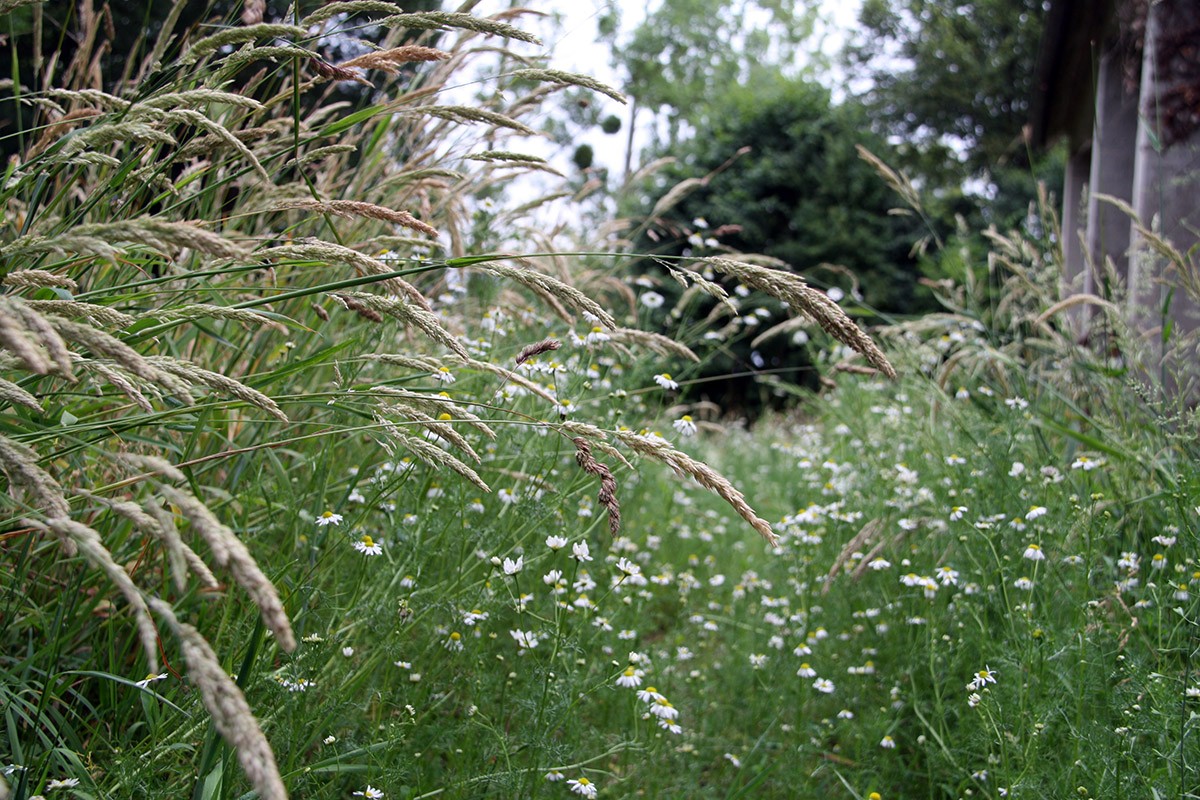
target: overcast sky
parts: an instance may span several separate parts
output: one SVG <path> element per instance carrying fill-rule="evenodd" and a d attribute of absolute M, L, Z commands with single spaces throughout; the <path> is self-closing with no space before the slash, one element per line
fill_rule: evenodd
<path fill-rule="evenodd" d="M 621 89 L 621 80 L 611 66 L 609 46 L 596 42 L 598 34 L 598 22 L 607 4 L 602 0 L 529 0 L 522 5 L 539 11 L 558 14 L 563 22 L 558 27 L 545 23 L 536 31 L 542 39 L 552 68 L 588 75 Z M 823 31 L 822 50 L 829 55 L 835 55 L 844 42 L 846 33 L 855 23 L 860 0 L 817 0 L 821 6 L 821 16 L 827 23 Z M 608 136 L 598 132 L 587 140 L 595 149 L 597 164 L 609 167 L 615 174 L 623 165 L 626 138 L 624 130 L 620 135 Z M 642 22 L 648 10 L 653 11 L 662 0 L 617 0 L 621 13 L 621 33 L 625 37 Z M 509 0 L 483 0 L 473 11 L 480 15 L 488 15 L 509 8 Z M 528 29 L 537 29 L 536 23 L 531 17 L 517 21 L 518 26 Z M 634 150 L 635 154 L 645 145 L 647 137 L 643 131 L 641 136 L 635 136 Z M 839 75 L 830 75 L 827 82 L 834 89 L 839 82 Z M 616 111 L 628 123 L 627 112 Z"/>
<path fill-rule="evenodd" d="M 548 54 L 550 68 L 584 74 L 621 89 L 621 80 L 611 65 L 609 45 L 597 43 L 598 23 L 606 5 L 602 0 L 525 0 L 523 7 L 559 15 L 562 24 L 555 26 L 548 20 L 540 23 L 532 15 L 516 20 L 517 26 L 535 33 L 543 40 L 542 48 L 510 41 L 512 49 L 531 54 Z M 861 0 L 815 0 L 821 4 L 822 30 L 822 51 L 831 56 L 836 54 L 855 23 Z M 610 175 L 619 180 L 624 168 L 627 128 L 617 135 L 607 135 L 595 128 L 578 142 L 592 145 L 595 154 L 594 165 L 609 168 Z M 627 37 L 662 0 L 617 0 L 621 11 L 621 35 Z M 555 167 L 567 174 L 576 169 L 570 162 L 570 152 L 558 151 L 547 142 L 542 147 L 534 140 L 526 140 L 520 148 L 525 152 L 550 158 Z M 534 172 L 509 185 L 510 195 L 535 197 L 542 193 L 547 176 Z M 637 155 L 649 142 L 650 117 L 641 114 L 633 145 L 634 169 L 639 167 Z M 486 16 L 511 8 L 510 0 L 483 0 L 472 10 L 475 15 Z M 628 109 L 598 95 L 598 101 L 605 103 L 604 110 L 614 112 L 628 125 Z M 828 75 L 824 81 L 839 97 L 840 75 Z M 463 86 L 464 91 L 475 91 L 475 86 Z"/>

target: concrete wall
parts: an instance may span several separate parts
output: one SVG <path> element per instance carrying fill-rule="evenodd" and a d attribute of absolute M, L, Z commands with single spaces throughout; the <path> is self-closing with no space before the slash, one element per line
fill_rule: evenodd
<path fill-rule="evenodd" d="M 1157 71 L 1159 39 L 1168 18 L 1163 3 L 1150 6 L 1142 70 L 1141 106 L 1134 157 L 1132 204 L 1142 222 L 1174 245 L 1184 255 L 1200 242 L 1200 131 L 1167 147 L 1156 114 L 1156 95 L 1171 88 L 1167 78 Z M 1158 376 L 1169 391 L 1182 391 L 1196 398 L 1198 368 L 1195 347 L 1188 340 L 1200 335 L 1200 305 L 1177 287 L 1179 275 L 1169 259 L 1153 249 L 1133 226 L 1130 235 L 1131 249 L 1128 272 L 1129 314 L 1134 324 L 1143 334 L 1150 358 L 1149 369 L 1162 368 Z M 1190 24 L 1200 21 L 1200 6 L 1190 2 L 1177 2 L 1170 25 Z"/>

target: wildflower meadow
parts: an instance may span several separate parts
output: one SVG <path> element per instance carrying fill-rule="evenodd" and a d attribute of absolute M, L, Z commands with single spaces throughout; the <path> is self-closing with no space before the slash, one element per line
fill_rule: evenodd
<path fill-rule="evenodd" d="M 92 66 L 114 39 L 89 3 L 71 21 L 85 35 L 68 62 L 5 82 L 23 117 L 0 182 L 0 799 L 57 798 L 739 798 L 1194 797 L 1199 785 L 1200 488 L 1195 418 L 1187 399 L 1161 390 L 1115 310 L 1091 303 L 1110 348 L 1077 343 L 1065 330 L 1054 214 L 1043 203 L 1041 235 L 994 231 L 979 266 L 990 285 L 940 285 L 944 313 L 860 322 L 862 308 L 805 280 L 803 269 L 699 239 L 691 256 L 664 258 L 633 250 L 629 231 L 529 145 L 548 101 L 566 90 L 624 99 L 594 78 L 557 70 L 526 27 L 532 14 L 406 11 L 386 1 L 352 0 L 265 22 L 257 2 L 218 23 L 186 27 L 176 16 L 128 52 L 120 87 L 98 85 Z M 700 399 L 704 364 L 720 347 L 782 336 L 820 369 L 821 391 L 799 388 L 764 370 L 760 384 L 783 402 L 748 421 Z M 919 193 L 879 157 L 864 153 L 902 202 L 919 208 Z M 47 25 L 52 5 L 9 0 L 0 9 L 13 20 Z M 332 56 L 332 39 L 376 34 L 360 55 Z M 565 203 L 586 225 L 549 225 L 553 206 Z M 537 199 L 501 191 L 533 175 Z M 762 309 L 788 319 L 764 330 Z"/>

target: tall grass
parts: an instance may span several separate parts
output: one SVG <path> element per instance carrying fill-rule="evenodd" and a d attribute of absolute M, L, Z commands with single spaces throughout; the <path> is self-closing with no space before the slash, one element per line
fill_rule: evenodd
<path fill-rule="evenodd" d="M 585 794 L 632 753 L 668 748 L 662 736 L 682 735 L 665 694 L 650 704 L 609 694 L 614 676 L 651 671 L 650 657 L 618 652 L 608 618 L 637 613 L 646 649 L 671 623 L 682 600 L 655 598 L 635 561 L 616 559 L 657 522 L 632 512 L 640 501 L 670 511 L 638 487 L 668 473 L 631 467 L 654 461 L 715 496 L 773 545 L 776 534 L 733 482 L 647 428 L 688 348 L 629 328 L 611 277 L 552 270 L 527 202 L 511 214 L 481 201 L 515 171 L 547 167 L 520 150 L 547 94 L 569 84 L 616 94 L 586 78 L 546 69 L 526 50 L 520 10 L 490 20 L 466 14 L 406 13 L 385 2 L 348 2 L 285 21 L 262 21 L 260 5 L 248 3 L 244 18 L 184 30 L 176 16 L 132 57 L 120 85 L 103 85 L 95 65 L 107 46 L 104 11 L 81 5 L 77 51 L 69 65 L 48 58 L 8 86 L 20 111 L 19 152 L 0 180 L 3 293 L 0 297 L 0 467 L 8 481 L 2 509 L 2 797 L 70 790 L 79 796 L 242 797 L 388 795 L 542 794 L 560 774 Z M 835 305 L 790 274 L 726 259 L 705 265 L 807 313 L 886 372 L 891 364 Z M 440 99 L 474 60 L 497 58 L 503 69 L 472 106 Z M 369 24 L 386 32 L 369 53 L 336 62 L 327 49 Z M 718 292 L 701 268 L 677 270 L 678 279 Z M 521 257 L 487 248 L 526 241 L 538 242 Z M 344 82 L 367 86 L 356 104 L 340 98 Z M 651 369 L 661 385 L 629 386 Z M 581 741 L 581 720 L 604 734 Z M 39 31 L 44 7 L 27 7 Z"/>
<path fill-rule="evenodd" d="M 614 256 L 555 254 L 531 209 L 557 191 L 515 210 L 490 201 L 517 170 L 549 168 L 521 151 L 548 91 L 589 80 L 560 74 L 520 47 L 522 19 L 408 14 L 377 2 L 330 6 L 300 21 L 233 20 L 188 31 L 168 25 L 119 87 L 97 85 L 90 65 L 103 45 L 103 18 L 85 8 L 77 59 L 21 81 L 22 151 L 1 180 L 0 463 L 7 483 L 0 513 L 0 797 L 546 797 L 580 795 L 671 797 L 1191 797 L 1197 788 L 1197 520 L 1200 502 L 1193 413 L 1144 390 L 1113 298 L 1060 299 L 1053 242 L 993 233 L 988 294 L 970 280 L 943 288 L 947 312 L 882 330 L 886 356 L 824 294 L 744 253 L 670 263 L 666 274 L 688 286 L 674 312 L 697 339 L 789 335 L 826 367 L 826 393 L 795 414 L 740 428 L 680 399 L 677 388 L 697 379 L 696 344 L 638 330 L 664 298 Z M 1102 311 L 1114 346 L 1097 352 L 1064 335 L 1059 315 L 1086 304 Z M 388 33 L 369 55 L 329 57 L 334 22 L 352 31 L 372 19 Z M 443 97 L 477 63 L 498 73 L 473 106 Z M 783 300 L 796 319 L 762 333 L 748 320 Z M 339 80 L 374 84 L 362 108 L 340 99 Z M 717 310 L 696 319 L 698 295 L 717 297 Z M 910 204 L 920 201 L 900 174 L 889 174 Z"/>

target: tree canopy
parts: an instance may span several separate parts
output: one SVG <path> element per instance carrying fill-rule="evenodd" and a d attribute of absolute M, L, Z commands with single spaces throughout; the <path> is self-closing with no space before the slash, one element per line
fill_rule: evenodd
<path fill-rule="evenodd" d="M 908 160 L 929 174 L 961 159 L 967 174 L 976 175 L 1013 159 L 1025 165 L 1022 129 L 1027 121 L 1044 15 L 1044 0 L 864 0 L 860 11 L 858 35 L 844 51 L 851 71 L 870 85 L 862 98 L 872 111 L 881 131 L 892 136 L 907 150 Z"/>
<path fill-rule="evenodd" d="M 671 231 L 687 230 L 697 216 L 729 232 L 720 238 L 721 244 L 742 252 L 761 253 L 779 259 L 804 272 L 827 263 L 848 268 L 863 280 L 862 291 L 867 303 L 886 310 L 902 310 L 911 305 L 916 277 L 914 264 L 908 254 L 917 232 L 911 219 L 887 213 L 897 202 L 891 191 L 855 150 L 858 143 L 879 152 L 887 147 L 880 138 L 869 133 L 866 116 L 860 106 L 832 104 L 829 91 L 808 81 L 779 78 L 751 89 L 735 88 L 712 100 L 713 118 L 705 133 L 678 146 L 678 163 L 661 175 L 657 196 L 682 180 L 712 174 L 707 183 L 660 217 L 659 227 L 667 238 L 662 245 L 678 253 L 689 244 L 678 236 L 670 245 Z M 837 284 L 837 276 L 828 272 L 823 277 Z M 739 149 L 745 152 L 730 163 Z"/>
<path fill-rule="evenodd" d="M 617 41 L 619 10 L 615 0 L 610 0 L 607 15 L 601 20 L 600 33 L 612 46 L 614 64 L 623 75 L 626 92 L 633 97 L 638 107 L 666 116 L 669 143 L 678 143 L 686 129 L 703 123 L 710 111 L 709 101 L 725 87 L 736 85 L 756 86 L 782 71 L 797 68 L 793 56 L 797 44 L 811 35 L 817 12 L 811 4 L 784 2 L 780 0 L 665 0 L 643 19 L 627 41 Z"/>

